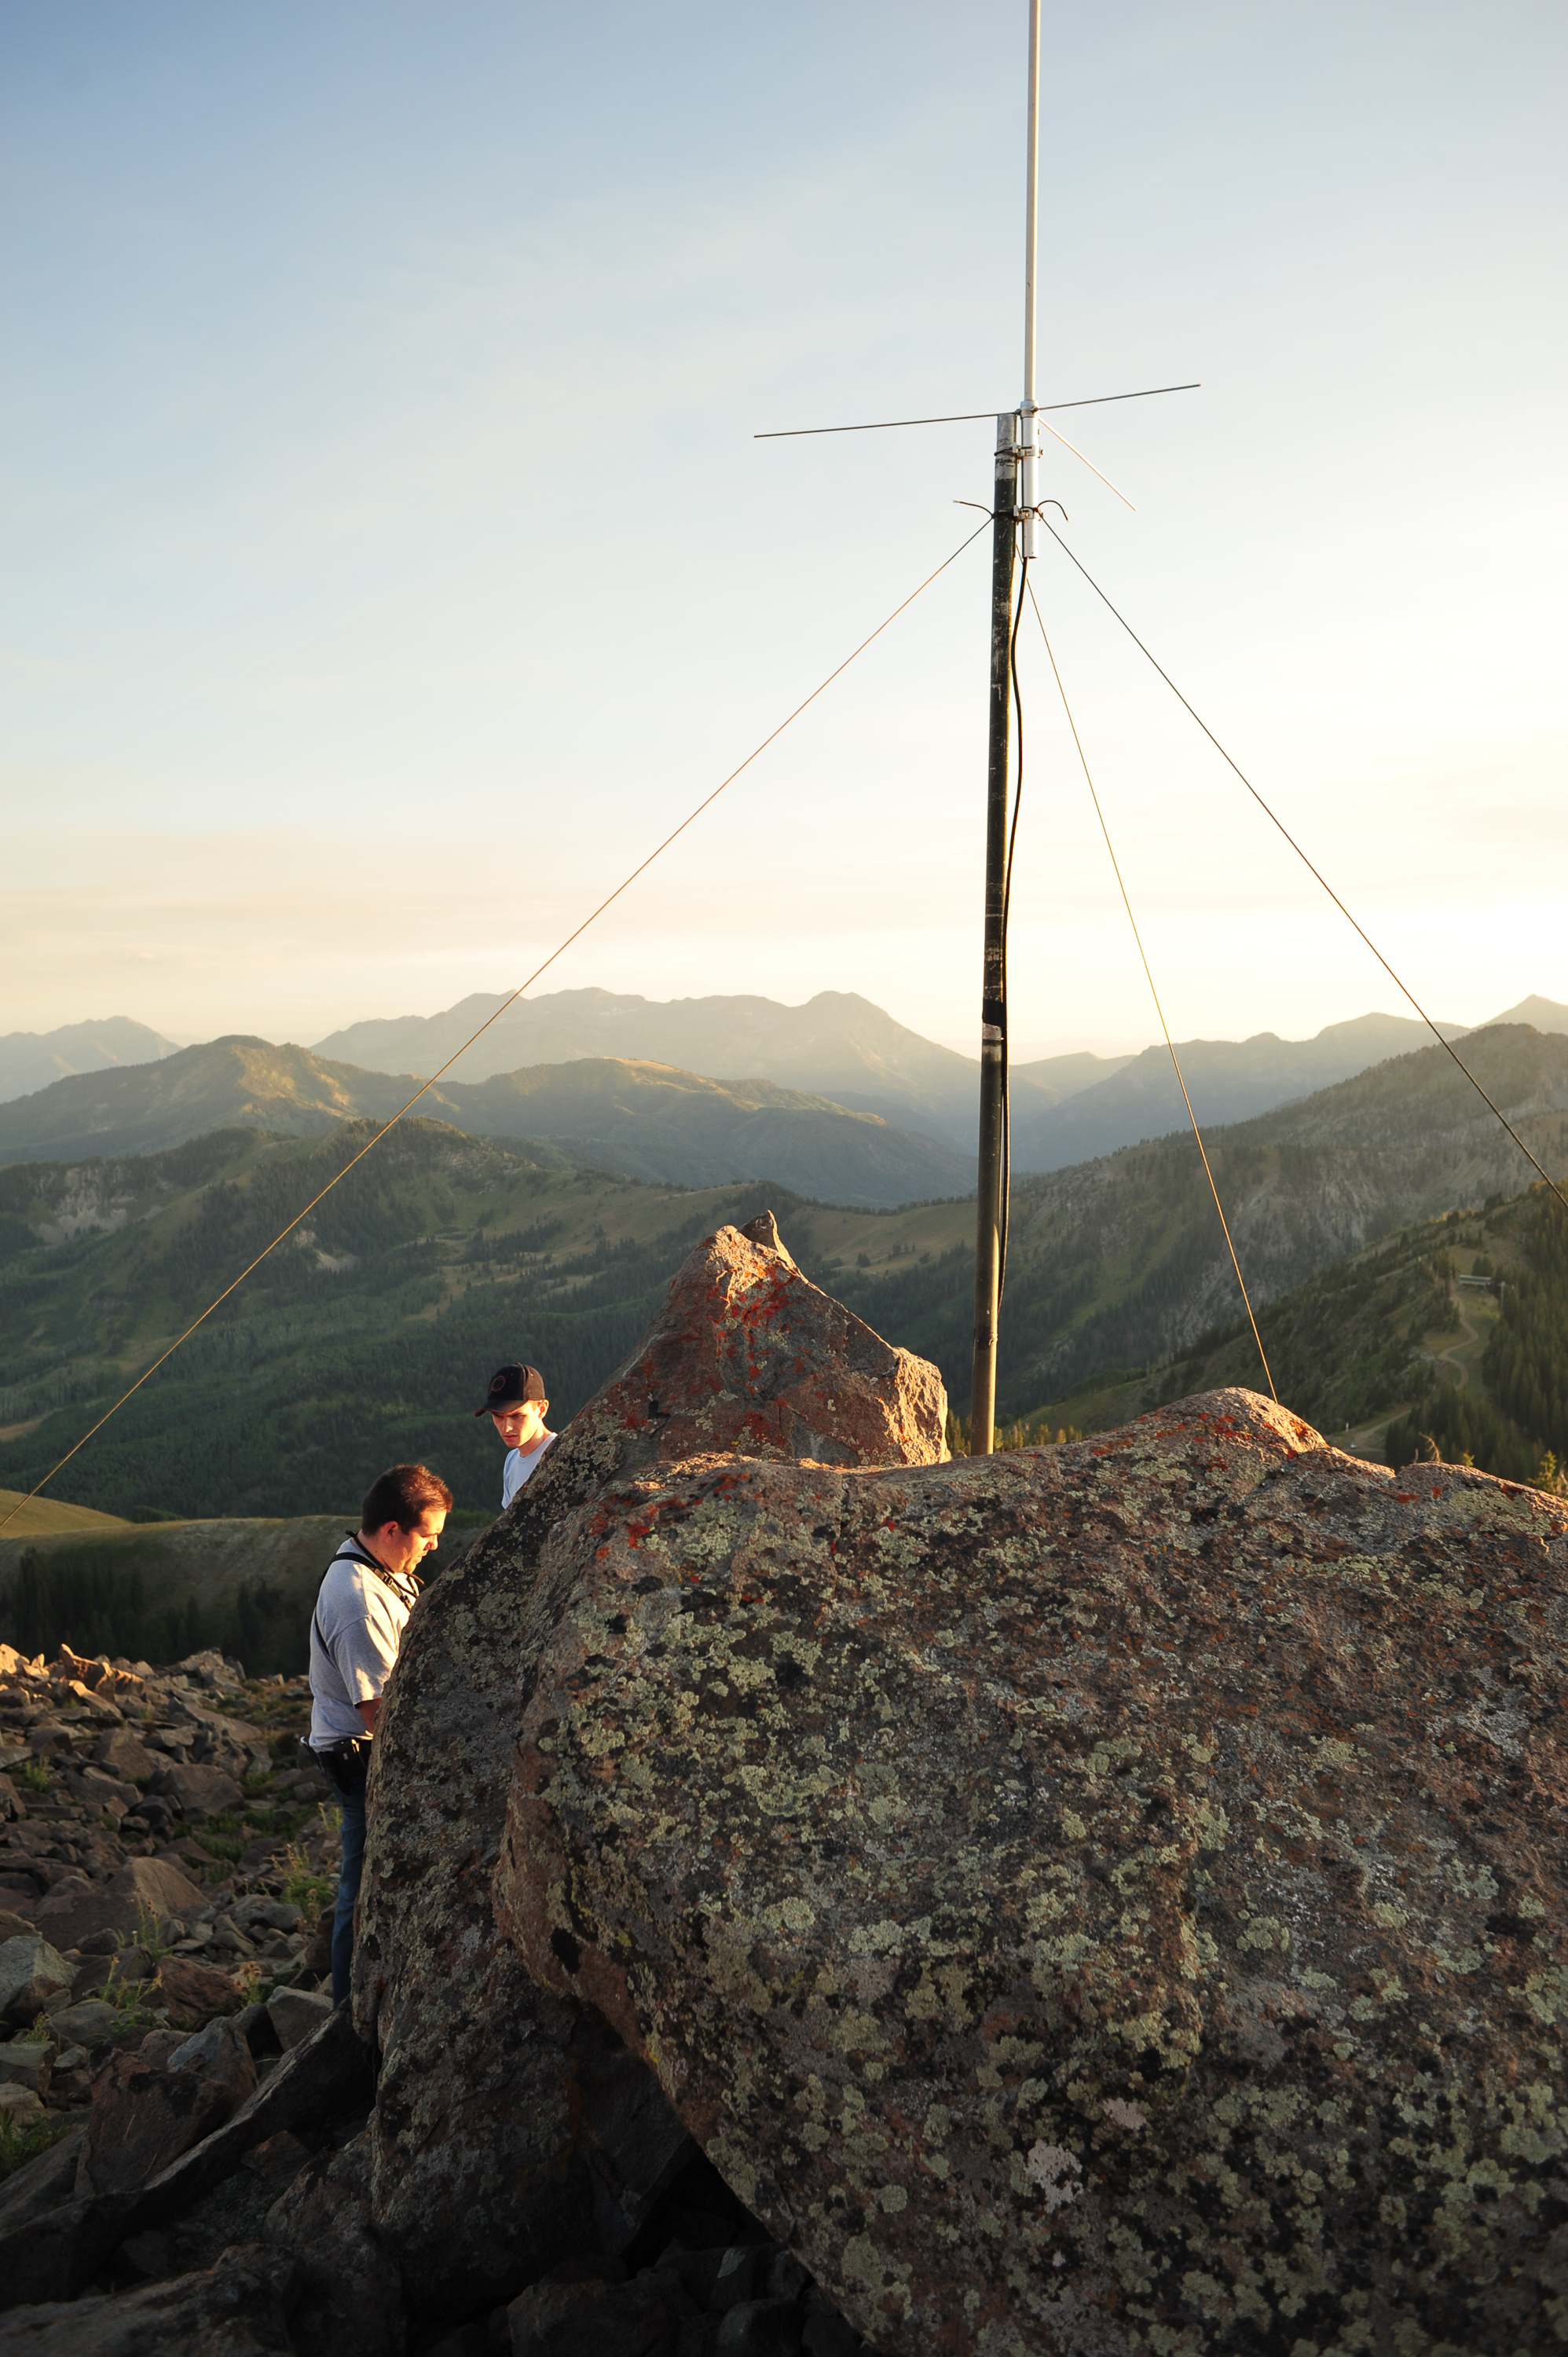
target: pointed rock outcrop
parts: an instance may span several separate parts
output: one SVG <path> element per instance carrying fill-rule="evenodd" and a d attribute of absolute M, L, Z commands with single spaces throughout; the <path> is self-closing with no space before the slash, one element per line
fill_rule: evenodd
<path fill-rule="evenodd" d="M 644 1343 L 566 1430 L 514 1505 L 415 1608 L 378 1731 L 354 1996 L 356 2023 L 381 2053 L 371 2201 L 378 2228 L 396 2241 L 414 2300 L 437 2312 L 456 2286 L 470 2303 L 479 2284 L 501 2297 L 576 2251 L 622 2247 L 659 2190 L 683 2136 L 651 2076 L 641 2072 L 636 2102 L 620 2085 L 630 2064 L 574 1998 L 542 1991 L 495 1921 L 491 1900 L 521 1727 L 539 1655 L 563 1615 L 585 1546 L 688 1459 L 815 1461 L 843 1467 L 938 1462 L 944 1455 L 945 1395 L 935 1368 L 890 1344 L 806 1279 L 777 1243 L 725 1228 L 687 1257 Z"/>

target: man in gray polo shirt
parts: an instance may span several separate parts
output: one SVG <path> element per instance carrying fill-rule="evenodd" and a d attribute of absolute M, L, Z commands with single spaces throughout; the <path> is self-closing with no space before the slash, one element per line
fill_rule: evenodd
<path fill-rule="evenodd" d="M 435 1548 L 453 1497 L 446 1484 L 422 1464 L 394 1466 L 377 1479 L 363 1501 L 359 1533 L 347 1535 L 325 1575 L 310 1629 L 310 1680 L 313 1700 L 310 1741 L 317 1760 L 338 1793 L 341 1810 L 341 1868 L 332 1941 L 332 1997 L 336 2006 L 349 1996 L 356 1909 L 366 1836 L 365 1785 L 381 1700 L 399 1650 L 403 1628 L 420 1589 L 416 1566 Z"/>

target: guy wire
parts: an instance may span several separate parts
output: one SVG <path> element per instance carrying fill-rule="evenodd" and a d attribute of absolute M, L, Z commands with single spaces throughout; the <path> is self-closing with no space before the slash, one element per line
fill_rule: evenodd
<path fill-rule="evenodd" d="M 1272 1398 L 1278 1404 L 1278 1395 L 1213 1174 L 1144 945 L 1103 813 L 1034 591 L 1029 589 L 1030 597 L 1101 827 L 1187 1113 Z"/>
<path fill-rule="evenodd" d="M 1568 1197 L 1541 1164 L 1456 1051 L 1325 877 L 1122 614 L 1068 544 L 1042 515 L 1042 523 L 1168 686 L 1265 814 L 1351 926 L 1517 1146 L 1567 1211 Z"/>
<path fill-rule="evenodd" d="M 39 1493 L 271 1254 L 425 1095 L 462 1055 L 565 952 L 760 755 L 987 529 L 984 522 L 930 574 L 666 836 L 437 1069 L 343 1167 L 137 1378 L 0 1522 L 0 1533 Z"/>

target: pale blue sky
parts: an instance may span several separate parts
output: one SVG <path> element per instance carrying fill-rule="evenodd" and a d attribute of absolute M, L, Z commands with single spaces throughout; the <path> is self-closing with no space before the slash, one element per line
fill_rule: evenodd
<path fill-rule="evenodd" d="M 757 445 L 757 427 L 1001 404 L 1019 394 L 1023 4 L 822 7 L 193 5 L 0 9 L 0 299 L 7 323 L 0 456 L 5 500 L 3 1029 L 124 1011 L 188 1039 L 231 1028 L 294 1038 L 510 985 L 959 541 L 990 483 L 987 426 Z M 1077 548 L 1437 1012 L 1473 1022 L 1533 989 L 1568 999 L 1563 894 L 1563 11 L 1543 5 L 1200 5 L 1165 3 L 1046 12 L 1042 368 L 1047 399 L 1201 377 L 1202 393 L 1060 420 L 1138 504 L 1131 515 L 1069 458 L 1048 470 Z M 865 993 L 921 1030 L 967 1047 L 975 1021 L 986 645 L 985 554 L 977 545 L 541 986 Z M 1298 1032 L 1397 999 L 1062 559 L 1036 576 L 1177 1033 Z M 1151 1012 L 1042 660 L 1028 651 L 1029 781 L 1015 897 L 1014 1024 L 1026 1048 L 1144 1041 Z"/>

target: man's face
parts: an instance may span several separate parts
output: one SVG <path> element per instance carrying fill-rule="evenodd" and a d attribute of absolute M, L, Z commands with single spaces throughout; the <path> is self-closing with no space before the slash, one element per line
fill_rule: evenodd
<path fill-rule="evenodd" d="M 527 1401 L 492 1412 L 492 1421 L 499 1437 L 508 1449 L 530 1450 L 537 1442 L 543 1433 L 549 1401 Z"/>
<path fill-rule="evenodd" d="M 388 1569 L 401 1573 L 413 1572 L 436 1546 L 446 1521 L 446 1510 L 430 1508 L 423 1510 L 412 1530 L 404 1531 L 396 1522 L 389 1522 L 374 1535 L 376 1555 Z"/>

